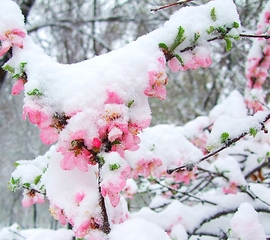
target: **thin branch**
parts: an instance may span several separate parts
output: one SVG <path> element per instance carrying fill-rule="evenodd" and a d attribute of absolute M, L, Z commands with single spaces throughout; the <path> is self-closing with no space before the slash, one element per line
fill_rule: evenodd
<path fill-rule="evenodd" d="M 191 194 L 187 192 L 183 192 L 176 189 L 172 188 L 171 187 L 161 183 L 161 182 L 156 179 L 154 181 L 158 184 L 162 186 L 163 187 L 167 188 L 168 190 L 176 192 L 188 197 L 193 198 L 201 202 L 202 204 L 207 203 L 213 205 L 215 205 L 216 207 L 217 204 L 213 202 L 207 200 L 201 199 L 201 198 Z"/>
<path fill-rule="evenodd" d="M 182 1 L 178 1 L 174 3 L 168 4 L 161 6 L 151 8 L 150 11 L 155 12 L 159 11 L 160 10 L 168 8 L 174 6 L 178 5 L 182 5 L 189 2 L 194 1 L 192 0 L 184 0 Z"/>
<path fill-rule="evenodd" d="M 8 231 L 12 233 L 17 235 L 18 236 L 23 239 L 25 239 L 27 238 L 23 236 L 17 232 L 10 229 Z"/>
<path fill-rule="evenodd" d="M 269 39 L 270 37 L 270 35 L 264 34 L 257 35 L 255 34 L 250 34 L 240 33 L 239 36 L 245 38 L 262 38 Z"/>
<path fill-rule="evenodd" d="M 215 219 L 219 218 L 226 215 L 235 213 L 237 211 L 238 207 L 236 208 L 230 209 L 222 211 L 219 211 L 211 216 L 207 218 L 202 220 L 199 224 L 192 232 L 188 233 L 189 237 L 194 236 L 192 235 L 197 235 L 197 230 L 199 230 L 205 223 L 210 222 Z M 258 212 L 270 213 L 270 209 L 264 208 L 255 208 L 254 206 L 254 209 Z"/>

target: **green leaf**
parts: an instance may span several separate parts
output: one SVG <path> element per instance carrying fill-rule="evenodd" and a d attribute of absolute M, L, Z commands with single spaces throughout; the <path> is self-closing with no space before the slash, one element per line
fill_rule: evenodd
<path fill-rule="evenodd" d="M 5 65 L 1 68 L 4 70 L 10 73 L 10 74 L 14 74 L 15 73 L 15 69 L 14 68 L 7 64 L 8 65 Z"/>
<path fill-rule="evenodd" d="M 258 129 L 252 128 L 249 129 L 249 134 L 254 137 L 255 137 L 258 131 L 256 130 Z"/>
<path fill-rule="evenodd" d="M 115 164 L 117 163 L 113 164 L 109 164 L 109 167 L 111 171 L 113 171 L 119 169 L 121 167 L 120 164 Z"/>
<path fill-rule="evenodd" d="M 14 79 L 19 79 L 20 78 L 20 74 L 18 73 L 15 74 L 11 77 Z"/>
<path fill-rule="evenodd" d="M 239 28 L 240 24 L 236 22 L 233 22 L 233 28 L 237 28 L 235 29 Z"/>
<path fill-rule="evenodd" d="M 200 38 L 200 34 L 195 32 L 194 35 L 194 39 L 193 43 L 195 44 L 198 40 Z"/>
<path fill-rule="evenodd" d="M 34 180 L 34 184 L 37 185 L 39 183 L 42 176 L 43 175 L 41 175 L 37 176 Z"/>
<path fill-rule="evenodd" d="M 205 31 L 209 34 L 211 34 L 216 30 L 215 27 L 211 26 L 210 25 L 209 29 L 208 29 Z"/>
<path fill-rule="evenodd" d="M 183 59 L 179 56 L 181 55 L 176 54 L 175 56 L 181 64 L 183 66 L 184 66 L 184 62 Z"/>
<path fill-rule="evenodd" d="M 128 102 L 128 108 L 130 108 L 131 107 L 135 100 L 132 100 Z"/>
<path fill-rule="evenodd" d="M 226 34 L 227 33 L 226 29 L 222 27 L 218 27 L 217 30 L 219 32 L 223 34 Z"/>
<path fill-rule="evenodd" d="M 36 87 L 34 90 L 27 92 L 27 95 L 32 96 L 42 96 L 43 95 Z"/>
<path fill-rule="evenodd" d="M 158 44 L 159 48 L 167 50 L 169 50 L 168 46 L 164 43 L 160 43 Z"/>
<path fill-rule="evenodd" d="M 120 140 L 117 139 L 115 140 L 110 144 L 113 145 L 121 144 Z"/>
<path fill-rule="evenodd" d="M 19 165 L 18 161 L 17 163 L 16 161 L 14 164 L 15 167 L 18 167 Z"/>
<path fill-rule="evenodd" d="M 210 15 L 213 21 L 216 21 L 217 19 L 216 15 L 216 11 L 215 7 L 213 7 L 210 12 Z"/>
<path fill-rule="evenodd" d="M 24 62 L 21 62 L 20 64 L 20 68 L 21 72 L 23 72 L 26 64 L 28 63 Z"/>
<path fill-rule="evenodd" d="M 183 27 L 180 26 L 178 29 L 178 32 L 176 38 L 175 38 L 173 43 L 170 49 L 170 51 L 174 51 L 186 38 L 184 35 L 185 31 Z"/>
<path fill-rule="evenodd" d="M 230 39 L 228 38 L 224 38 L 226 45 L 226 51 L 230 51 L 232 48 L 232 43 Z"/>
<path fill-rule="evenodd" d="M 221 134 L 220 139 L 221 143 L 225 143 L 228 139 L 229 138 L 229 134 L 226 132 L 225 132 Z"/>
<path fill-rule="evenodd" d="M 105 159 L 100 155 L 97 156 L 102 167 L 104 165 L 105 161 Z"/>
<path fill-rule="evenodd" d="M 30 188 L 31 184 L 30 186 L 30 183 L 24 183 L 23 186 L 27 188 Z"/>

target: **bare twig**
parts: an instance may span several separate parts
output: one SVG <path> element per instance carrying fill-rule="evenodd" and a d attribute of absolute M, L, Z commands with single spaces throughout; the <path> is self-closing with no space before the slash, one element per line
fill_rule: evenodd
<path fill-rule="evenodd" d="M 182 5 L 189 2 L 194 1 L 192 0 L 181 0 L 183 1 L 178 1 L 174 3 L 168 4 L 161 6 L 151 8 L 150 11 L 155 12 L 159 11 L 160 10 L 168 8 L 174 6 L 178 5 Z"/>
<path fill-rule="evenodd" d="M 240 33 L 239 36 L 245 38 L 262 38 L 269 39 L 270 37 L 270 35 L 264 34 L 258 35 L 254 34 L 250 34 Z"/>
<path fill-rule="evenodd" d="M 27 238 L 23 236 L 17 232 L 10 229 L 8 231 L 12 233 L 17 235 L 18 236 L 23 239 L 25 239 Z"/>

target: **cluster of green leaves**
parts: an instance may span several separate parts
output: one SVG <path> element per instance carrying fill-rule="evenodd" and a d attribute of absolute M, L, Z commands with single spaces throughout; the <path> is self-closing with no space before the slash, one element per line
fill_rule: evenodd
<path fill-rule="evenodd" d="M 221 26 L 217 27 L 211 26 L 206 31 L 209 35 L 213 33 L 214 32 L 218 32 L 216 33 L 221 34 L 221 38 L 223 38 L 226 44 L 226 50 L 228 51 L 232 49 L 232 39 L 237 40 L 241 39 L 240 38 L 239 36 L 236 36 L 228 34 L 229 31 L 234 28 L 239 28 L 239 23 L 235 22 L 233 22 L 231 26 Z M 210 15 L 213 22 L 214 22 L 217 20 L 216 9 L 213 7 L 210 12 Z"/>
<path fill-rule="evenodd" d="M 41 91 L 39 89 L 35 88 L 34 90 L 30 91 L 27 92 L 27 95 L 32 96 L 42 96 L 43 95 Z"/>
<path fill-rule="evenodd" d="M 22 62 L 20 63 L 19 72 L 17 72 L 14 70 L 16 69 L 11 66 L 7 64 L 2 67 L 2 69 L 10 73 L 14 79 L 24 78 L 25 72 L 24 70 L 27 63 L 26 62 Z"/>
<path fill-rule="evenodd" d="M 45 193 L 44 185 L 39 186 L 37 185 L 40 185 L 40 182 L 42 175 L 37 175 L 33 181 L 33 183 L 26 182 L 22 182 L 21 177 L 17 178 L 17 179 L 12 176 L 10 179 L 9 183 L 8 181 L 8 186 L 11 191 L 14 192 L 19 189 L 21 188 L 28 189 L 33 189 L 38 190 Z M 19 163 L 17 161 L 15 164 L 15 167 L 18 167 L 19 165 Z M 46 169 L 44 169 L 43 173 L 45 173 Z"/>
<path fill-rule="evenodd" d="M 229 34 L 230 30 L 234 28 L 236 29 L 239 28 L 239 23 L 235 22 L 234 22 L 230 25 L 221 26 L 217 27 L 211 26 L 205 31 L 210 35 L 216 33 L 220 35 L 219 38 L 224 40 L 226 44 L 226 49 L 227 51 L 231 50 L 233 45 L 232 44 L 232 40 L 238 40 L 240 39 L 239 35 L 235 35 Z"/>
<path fill-rule="evenodd" d="M 258 131 L 258 130 L 254 128 L 250 128 L 249 130 L 249 134 L 254 137 L 257 135 Z"/>
<path fill-rule="evenodd" d="M 118 169 L 122 166 L 119 164 L 115 163 L 113 164 L 109 164 L 109 167 L 111 171 L 113 171 Z"/>
<path fill-rule="evenodd" d="M 184 64 L 182 58 L 181 59 L 180 55 L 174 53 L 174 50 L 185 41 L 187 37 L 184 35 L 185 31 L 183 27 L 181 25 L 178 29 L 178 31 L 176 37 L 174 39 L 173 44 L 169 47 L 164 43 L 159 43 L 159 48 L 163 50 L 165 52 L 172 56 L 175 56 L 183 66 Z M 199 35 L 198 33 L 195 37 L 195 39 L 196 37 L 198 41 Z"/>

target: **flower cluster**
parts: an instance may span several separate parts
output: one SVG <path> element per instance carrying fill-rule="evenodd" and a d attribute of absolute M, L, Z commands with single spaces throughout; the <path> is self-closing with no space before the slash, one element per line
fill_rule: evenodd
<path fill-rule="evenodd" d="M 48 114 L 44 108 L 39 108 L 35 109 L 27 106 L 23 108 L 23 119 L 26 119 L 26 116 L 28 116 L 29 121 L 39 127 L 41 131 L 40 132 L 40 137 L 43 143 L 47 144 L 51 144 L 57 141 L 58 139 L 58 135 L 63 128 L 64 128 L 67 123 L 67 121 L 70 117 L 67 116 L 63 113 L 59 114 L 61 113 Z"/>
<path fill-rule="evenodd" d="M 167 76 L 165 72 L 165 58 L 163 57 L 159 57 L 158 60 L 159 70 L 155 71 L 149 71 L 148 74 L 149 82 L 149 86 L 145 89 L 144 93 L 148 96 L 152 97 L 156 97 L 162 100 L 164 100 L 166 97 L 166 91 L 165 86 L 168 82 L 168 80 Z"/>
<path fill-rule="evenodd" d="M 262 87 L 268 76 L 268 70 L 270 67 L 270 43 L 269 39 L 258 38 L 254 40 L 253 44 L 248 56 L 248 60 L 246 66 L 246 76 L 247 80 L 246 93 L 246 100 L 247 106 L 255 112 L 259 111 L 264 109 L 264 95 Z M 269 3 L 261 14 L 257 29 L 257 35 L 264 34 L 269 34 L 270 21 L 269 23 L 270 8 Z"/>

